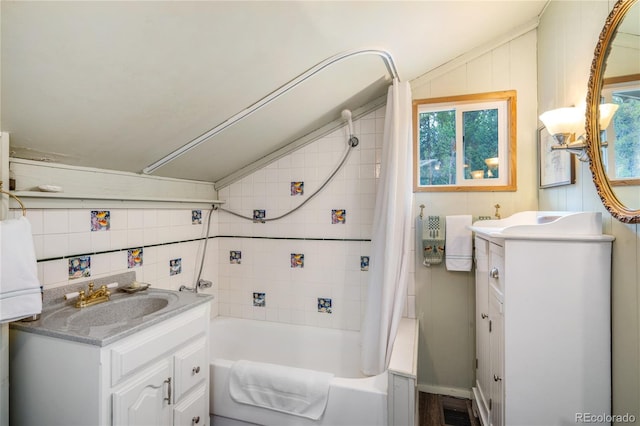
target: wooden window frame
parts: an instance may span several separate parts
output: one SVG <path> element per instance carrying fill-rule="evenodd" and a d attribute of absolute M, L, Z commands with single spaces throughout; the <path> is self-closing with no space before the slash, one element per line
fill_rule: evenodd
<path fill-rule="evenodd" d="M 517 127 L 516 122 L 517 94 L 515 90 L 482 93 L 414 100 L 412 104 L 413 148 L 413 192 L 478 192 L 517 191 L 517 172 L 516 168 L 517 162 Z M 425 186 L 419 185 L 419 164 L 418 111 L 421 105 L 429 104 L 450 105 L 480 103 L 492 101 L 507 101 L 507 140 L 508 174 L 507 184 L 497 185 L 439 185 Z"/>

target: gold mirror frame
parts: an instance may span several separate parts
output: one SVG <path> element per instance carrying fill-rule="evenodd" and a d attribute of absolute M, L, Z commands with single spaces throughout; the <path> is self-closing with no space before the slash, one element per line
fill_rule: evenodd
<path fill-rule="evenodd" d="M 595 186 L 605 208 L 618 220 L 625 223 L 640 223 L 640 210 L 630 209 L 621 202 L 614 192 L 602 162 L 599 120 L 599 111 L 600 97 L 603 85 L 603 80 L 607 57 L 611 48 L 611 44 L 620 23 L 624 18 L 628 10 L 635 4 L 637 0 L 618 0 L 610 13 L 602 30 L 595 50 L 590 72 L 587 97 L 586 130 L 587 147 L 590 161 L 590 168 Z"/>

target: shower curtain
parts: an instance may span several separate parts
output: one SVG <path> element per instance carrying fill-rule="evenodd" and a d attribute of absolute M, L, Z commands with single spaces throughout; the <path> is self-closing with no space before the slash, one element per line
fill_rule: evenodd
<path fill-rule="evenodd" d="M 408 82 L 400 82 L 394 79 L 393 84 L 389 89 L 387 98 L 381 168 L 377 191 L 373 224 L 371 261 L 369 271 L 367 301 L 361 335 L 362 351 L 362 372 L 367 375 L 378 375 L 387 368 L 391 355 L 391 351 L 406 300 L 410 255 L 412 190 L 411 91 Z"/>

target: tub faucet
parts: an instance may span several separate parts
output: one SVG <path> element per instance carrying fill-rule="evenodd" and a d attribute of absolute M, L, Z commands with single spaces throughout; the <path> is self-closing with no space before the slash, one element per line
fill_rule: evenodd
<path fill-rule="evenodd" d="M 205 280 L 203 279 L 199 279 L 197 283 L 194 287 L 188 287 L 185 285 L 181 285 L 179 289 L 179 291 L 189 291 L 195 293 L 197 293 L 199 288 L 211 288 L 212 286 L 212 281 Z"/>

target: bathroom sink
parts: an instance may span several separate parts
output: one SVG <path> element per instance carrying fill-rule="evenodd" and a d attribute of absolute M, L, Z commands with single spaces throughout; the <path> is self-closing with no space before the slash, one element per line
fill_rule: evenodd
<path fill-rule="evenodd" d="M 169 303 L 168 298 L 160 297 L 136 297 L 131 297 L 110 301 L 94 306 L 82 309 L 76 314 L 71 315 L 68 321 L 69 325 L 92 326 L 102 326 L 140 318 L 158 311 L 166 307 Z"/>
<path fill-rule="evenodd" d="M 64 295 L 85 288 L 86 284 L 82 283 L 48 290 L 44 297 L 42 313 L 40 319 L 28 322 L 15 321 L 10 324 L 12 329 L 99 346 L 105 346 L 172 317 L 201 304 L 208 303 L 213 299 L 212 295 L 202 293 L 182 292 L 163 289 L 151 288 L 132 293 L 126 290 L 135 277 L 135 273 L 125 276 L 119 275 L 103 279 L 97 286 L 111 282 L 121 282 L 119 287 L 125 291 L 113 289 L 109 301 L 82 308 L 75 308 L 76 300 L 65 300 Z"/>
<path fill-rule="evenodd" d="M 602 233 L 602 214 L 598 212 L 569 212 L 547 211 L 524 211 L 500 220 L 484 220 L 474 222 L 470 229 L 475 232 L 491 236 L 504 238 L 529 236 L 533 238 L 553 236 L 558 237 L 600 237 Z"/>
<path fill-rule="evenodd" d="M 67 305 L 44 315 L 41 320 L 43 325 L 74 329 L 79 330 L 120 325 L 142 320 L 145 317 L 165 310 L 174 302 L 178 300 L 178 295 L 171 293 L 138 293 L 133 295 L 114 294 L 110 301 L 84 308 L 78 308 Z"/>

